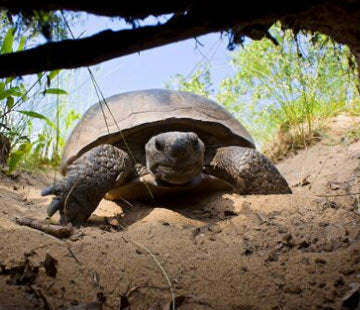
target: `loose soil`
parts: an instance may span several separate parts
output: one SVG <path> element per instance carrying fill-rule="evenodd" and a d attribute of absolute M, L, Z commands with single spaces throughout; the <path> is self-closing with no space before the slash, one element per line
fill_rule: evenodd
<path fill-rule="evenodd" d="M 0 309 L 145 309 L 149 310 L 182 309 L 236 309 L 240 310 L 263 309 L 356 309 L 359 301 L 360 271 L 360 222 L 359 207 L 360 177 L 360 142 L 349 138 L 349 134 L 359 119 L 341 114 L 330 122 L 331 129 L 321 141 L 277 165 L 292 187 L 293 195 L 244 196 L 228 193 L 214 193 L 202 198 L 177 198 L 162 205 L 103 201 L 86 226 L 74 231 L 70 238 L 59 239 L 38 230 L 16 224 L 15 217 L 29 217 L 46 222 L 46 207 L 51 199 L 39 196 L 40 190 L 52 180 L 46 175 L 20 173 L 10 178 L 2 174 L 0 180 Z M 55 223 L 59 219 L 55 217 L 49 221 Z"/>

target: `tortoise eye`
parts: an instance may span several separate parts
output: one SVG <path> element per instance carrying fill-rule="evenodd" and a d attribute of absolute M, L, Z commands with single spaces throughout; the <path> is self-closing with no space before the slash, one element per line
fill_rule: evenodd
<path fill-rule="evenodd" d="M 155 148 L 159 151 L 163 151 L 163 143 L 157 139 L 155 141 Z"/>

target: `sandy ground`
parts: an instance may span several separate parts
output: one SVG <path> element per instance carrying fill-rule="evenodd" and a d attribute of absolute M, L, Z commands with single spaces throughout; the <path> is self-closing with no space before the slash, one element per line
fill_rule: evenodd
<path fill-rule="evenodd" d="M 41 197 L 38 193 L 50 179 L 38 175 L 20 174 L 11 178 L 1 175 L 0 183 L 0 309 L 145 309 L 150 310 L 181 309 L 236 309 L 241 310 L 264 309 L 358 309 L 360 278 L 360 232 L 359 195 L 348 195 L 360 192 L 360 142 L 349 142 L 348 134 L 359 119 L 341 116 L 331 122 L 329 135 L 314 146 L 280 163 L 278 167 L 293 188 L 293 195 L 243 196 L 226 193 L 217 193 L 191 201 L 182 199 L 155 206 L 135 203 L 131 206 L 103 201 L 87 226 L 75 231 L 70 239 L 59 239 L 29 227 L 18 225 L 13 219 L 24 216 L 42 220 L 46 218 L 46 207 L 50 199 Z"/>

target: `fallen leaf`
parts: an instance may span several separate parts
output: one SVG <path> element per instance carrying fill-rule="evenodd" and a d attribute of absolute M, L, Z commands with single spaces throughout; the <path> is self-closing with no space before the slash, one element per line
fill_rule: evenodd
<path fill-rule="evenodd" d="M 128 296 L 123 295 L 121 296 L 120 297 L 120 303 L 118 309 L 121 310 L 131 310 L 129 301 L 127 297 Z"/>
<path fill-rule="evenodd" d="M 57 271 L 56 264 L 57 266 L 57 260 L 53 258 L 50 254 L 46 254 L 46 257 L 44 263 L 43 261 L 43 265 L 45 269 L 47 275 L 54 278 L 56 277 Z"/>
<path fill-rule="evenodd" d="M 359 293 L 360 284 L 352 284 L 353 287 L 349 293 L 343 297 L 343 301 L 341 309 L 344 310 L 359 310 L 360 308 L 360 291 Z"/>

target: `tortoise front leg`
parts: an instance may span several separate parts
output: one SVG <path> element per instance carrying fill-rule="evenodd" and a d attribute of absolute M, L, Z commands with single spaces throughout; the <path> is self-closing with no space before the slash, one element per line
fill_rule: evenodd
<path fill-rule="evenodd" d="M 253 149 L 235 146 L 230 146 L 228 147 L 219 148 L 209 164 L 205 166 L 206 172 L 219 178 L 223 179 L 235 187 L 240 194 L 287 194 L 292 192 L 286 181 L 276 168 L 265 156 Z"/>
<path fill-rule="evenodd" d="M 115 182 L 119 183 L 126 181 L 134 169 L 134 165 L 128 154 L 121 150 L 111 145 L 106 144 L 95 147 L 77 159 L 67 168 L 67 172 L 65 177 L 55 185 L 48 187 L 42 191 L 41 195 L 56 195 L 48 207 L 48 215 L 51 216 L 59 210 L 60 214 L 60 223 L 63 224 L 71 223 L 78 226 L 85 222 L 96 208 L 107 191 L 113 186 Z"/>

